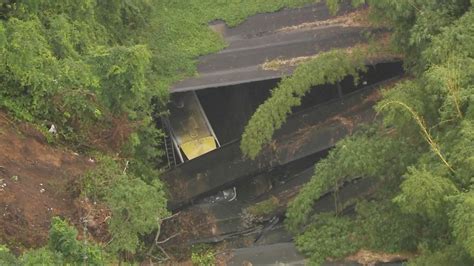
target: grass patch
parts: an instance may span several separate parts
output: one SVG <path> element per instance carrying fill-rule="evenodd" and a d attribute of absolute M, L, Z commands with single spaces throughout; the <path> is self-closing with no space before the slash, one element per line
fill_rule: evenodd
<path fill-rule="evenodd" d="M 192 247 L 192 253 L 191 260 L 193 264 L 193 265 L 202 266 L 215 265 L 216 263 L 215 251 L 213 247 L 209 245 L 203 244 L 199 244 Z"/>
<path fill-rule="evenodd" d="M 251 214 L 255 216 L 260 216 L 267 215 L 271 213 L 276 210 L 279 206 L 279 199 L 273 196 L 272 197 L 264 201 L 258 203 L 252 206 L 247 208 L 247 211 Z"/>
<path fill-rule="evenodd" d="M 196 57 L 215 52 L 225 48 L 226 44 L 218 34 L 209 29 L 208 23 L 214 20 L 220 19 L 225 21 L 230 26 L 235 26 L 242 22 L 249 16 L 259 13 L 276 11 L 286 7 L 295 7 L 318 1 L 314 0 L 227 0 L 223 1 L 205 0 L 191 0 L 189 1 L 161 1 L 157 3 L 160 7 L 156 16 L 158 25 L 160 25 L 160 30 L 156 35 L 154 42 L 151 46 L 158 51 L 158 56 L 154 59 L 159 61 L 160 68 L 157 71 L 158 77 L 161 81 L 161 86 L 169 87 L 173 82 L 196 74 Z"/>

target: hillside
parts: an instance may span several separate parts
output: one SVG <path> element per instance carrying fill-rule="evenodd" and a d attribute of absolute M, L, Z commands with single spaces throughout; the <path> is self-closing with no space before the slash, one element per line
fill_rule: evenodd
<path fill-rule="evenodd" d="M 209 0 L 169 1 L 147 0 L 2 0 L 0 6 L 0 265 L 79 265 L 164 264 L 225 265 L 358 263 L 365 264 L 392 262 L 413 265 L 474 265 L 474 0 Z"/>
<path fill-rule="evenodd" d="M 13 121 L 4 113 L 0 113 L 0 149 L 3 153 L 0 157 L 0 172 L 1 188 L 0 205 L 1 213 L 0 218 L 1 238 L 3 243 L 7 244 L 17 254 L 31 248 L 37 248 L 46 244 L 52 216 L 58 216 L 66 218 L 77 226 L 81 227 L 80 218 L 86 216 L 88 210 L 92 205 L 80 201 L 75 187 L 79 178 L 86 171 L 93 168 L 95 163 L 89 159 L 72 152 L 52 147 L 47 142 L 46 137 L 32 125 L 28 123 L 20 123 Z"/>

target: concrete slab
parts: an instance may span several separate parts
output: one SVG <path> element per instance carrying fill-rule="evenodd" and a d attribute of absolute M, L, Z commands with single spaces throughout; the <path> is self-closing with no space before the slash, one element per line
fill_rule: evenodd
<path fill-rule="evenodd" d="M 314 55 L 331 49 L 351 47 L 366 40 L 362 33 L 370 29 L 365 27 L 342 24 L 339 19 L 329 23 L 332 18 L 348 16 L 356 11 L 345 0 L 338 14 L 332 16 L 324 3 L 309 5 L 301 8 L 287 9 L 273 13 L 259 14 L 251 17 L 237 27 L 229 28 L 222 22 L 213 23 L 210 27 L 220 33 L 228 44 L 228 47 L 219 53 L 199 57 L 198 70 L 198 76 L 187 79 L 177 83 L 171 88 L 171 92 L 178 92 L 224 86 L 277 78 L 293 73 L 294 67 L 289 67 L 278 71 L 262 69 L 262 65 L 267 61 L 275 59 L 289 59 L 297 57 Z M 309 24 L 320 26 L 304 27 Z"/>

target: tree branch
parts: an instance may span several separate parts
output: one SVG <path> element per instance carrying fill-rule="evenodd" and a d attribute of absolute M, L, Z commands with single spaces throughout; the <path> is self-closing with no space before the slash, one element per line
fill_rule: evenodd
<path fill-rule="evenodd" d="M 157 244 L 161 244 L 165 243 L 175 237 L 181 234 L 182 233 L 177 233 L 169 237 L 164 240 L 155 242 Z"/>

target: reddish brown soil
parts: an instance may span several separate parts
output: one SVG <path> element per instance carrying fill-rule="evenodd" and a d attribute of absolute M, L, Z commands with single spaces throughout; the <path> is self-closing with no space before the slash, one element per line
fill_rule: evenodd
<path fill-rule="evenodd" d="M 356 253 L 346 258 L 346 261 L 352 262 L 356 262 L 365 266 L 371 266 L 376 265 L 380 263 L 387 263 L 401 261 L 405 261 L 409 259 L 414 257 L 414 254 L 408 253 L 392 253 L 376 252 L 368 250 L 361 249 Z"/>
<path fill-rule="evenodd" d="M 79 219 L 88 208 L 84 201 L 78 200 L 78 194 L 74 188 L 74 184 L 83 172 L 95 165 L 88 159 L 73 153 L 52 147 L 45 142 L 44 136 L 28 124 L 23 124 L 11 121 L 5 113 L 0 112 L 0 243 L 6 244 L 17 253 L 25 249 L 44 245 L 47 241 L 51 218 L 57 216 L 66 218 L 75 225 L 80 225 Z"/>

